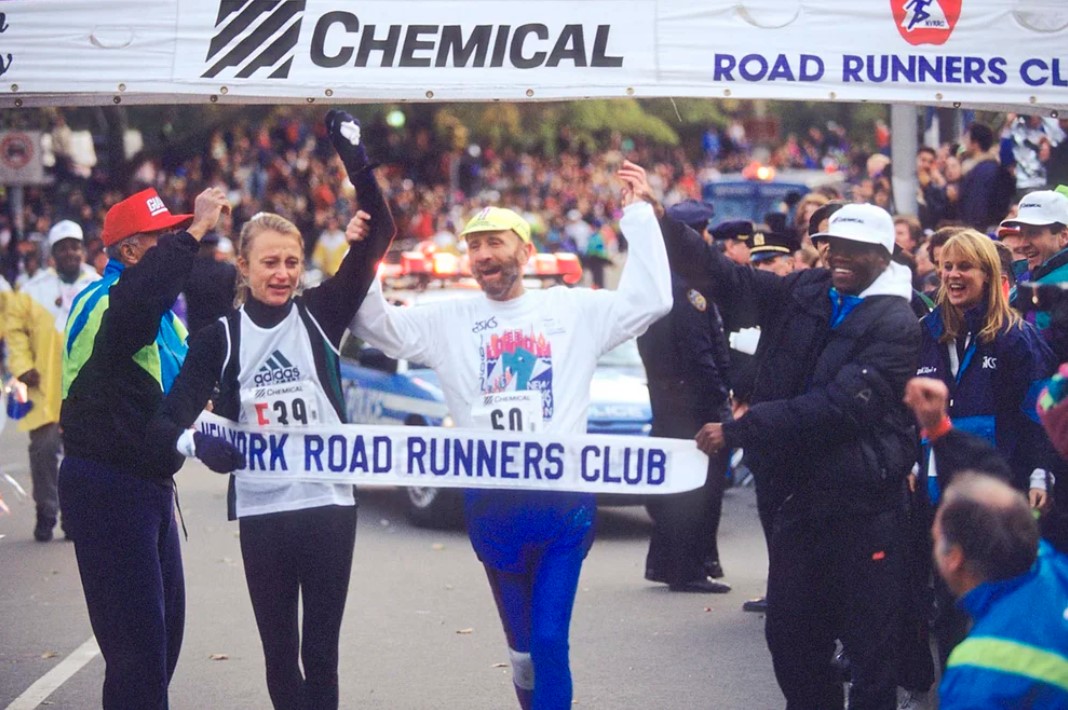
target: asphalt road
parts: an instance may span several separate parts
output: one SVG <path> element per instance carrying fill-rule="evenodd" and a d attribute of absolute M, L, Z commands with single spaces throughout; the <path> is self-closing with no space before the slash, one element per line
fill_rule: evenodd
<path fill-rule="evenodd" d="M 751 488 L 735 488 L 727 493 L 720 539 L 722 562 L 735 591 L 725 595 L 676 594 L 641 579 L 650 521 L 641 508 L 610 508 L 600 511 L 597 540 L 584 566 L 574 612 L 571 637 L 575 707 L 607 710 L 774 708 L 783 706 L 763 637 L 763 616 L 741 612 L 741 602 L 762 592 L 767 562 Z M 353 574 L 341 640 L 341 708 L 498 710 L 517 707 L 512 691 L 506 646 L 486 580 L 462 530 L 425 531 L 406 524 L 394 490 L 362 492 Z M 34 506 L 0 476 L 0 493 L 13 511 L 0 517 L 0 708 L 99 708 L 104 662 L 95 654 L 72 546 L 61 539 L 45 545 L 32 540 Z M 179 492 L 190 538 L 183 543 L 187 596 L 187 618 L 182 656 L 169 691 L 174 710 L 200 708 L 269 709 L 259 642 L 242 572 L 236 524 L 225 521 L 225 480 L 193 462 L 179 474 Z M 8 427 L 0 436 L 0 468 L 30 491 L 25 436 Z"/>

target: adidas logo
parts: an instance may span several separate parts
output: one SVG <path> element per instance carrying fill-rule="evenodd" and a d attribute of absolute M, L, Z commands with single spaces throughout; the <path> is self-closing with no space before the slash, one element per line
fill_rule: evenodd
<path fill-rule="evenodd" d="M 295 381 L 301 379 L 301 373 L 298 367 L 292 365 L 279 350 L 275 350 L 267 359 L 266 363 L 258 370 L 254 377 L 254 385 L 262 385 L 275 384 Z"/>

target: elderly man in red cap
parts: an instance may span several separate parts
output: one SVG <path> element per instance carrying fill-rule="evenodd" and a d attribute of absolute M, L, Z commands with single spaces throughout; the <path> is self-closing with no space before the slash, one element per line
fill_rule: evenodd
<path fill-rule="evenodd" d="M 105 218 L 102 237 L 110 259 L 102 278 L 81 292 L 73 303 L 66 328 L 63 367 L 61 422 L 66 455 L 60 469 L 59 494 L 65 521 L 73 540 L 91 623 L 106 663 L 103 708 L 167 708 L 167 689 L 180 650 L 184 624 L 184 580 L 174 508 L 173 478 L 181 457 L 145 450 L 145 429 L 181 367 L 186 352 L 185 329 L 170 309 L 185 283 L 202 239 L 229 206 L 221 189 L 209 188 L 196 197 L 194 214 L 173 215 L 153 188 L 144 190 L 111 207 Z"/>

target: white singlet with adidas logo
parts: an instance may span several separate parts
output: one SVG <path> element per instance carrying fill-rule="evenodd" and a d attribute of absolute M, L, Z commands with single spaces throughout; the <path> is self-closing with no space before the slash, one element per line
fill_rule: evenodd
<path fill-rule="evenodd" d="M 238 380 L 241 400 L 239 424 L 302 427 L 341 423 L 318 378 L 308 332 L 295 305 L 284 320 L 272 328 L 261 328 L 241 309 L 239 368 Z M 309 482 L 280 482 L 246 481 L 239 476 L 235 479 L 235 513 L 240 517 L 330 505 L 355 505 L 352 485 Z"/>

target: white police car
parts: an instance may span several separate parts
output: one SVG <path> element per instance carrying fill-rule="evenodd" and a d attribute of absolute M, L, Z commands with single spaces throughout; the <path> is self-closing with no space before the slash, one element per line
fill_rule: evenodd
<path fill-rule="evenodd" d="M 341 359 L 341 373 L 347 413 L 349 422 L 382 425 L 452 426 L 452 423 L 436 373 L 419 364 L 387 357 L 379 349 L 364 347 L 357 350 L 355 357 Z M 590 433 L 645 436 L 651 428 L 651 412 L 645 376 L 635 341 L 630 339 L 600 358 L 592 380 L 587 429 Z M 408 518 L 417 525 L 436 526 L 453 524 L 461 518 L 461 491 L 453 489 L 408 487 L 404 489 Z"/>

